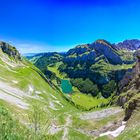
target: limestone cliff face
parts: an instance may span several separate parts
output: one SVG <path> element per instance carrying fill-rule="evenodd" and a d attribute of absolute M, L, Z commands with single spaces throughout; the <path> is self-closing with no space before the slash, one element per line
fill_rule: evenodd
<path fill-rule="evenodd" d="M 120 94 L 118 100 L 118 104 L 122 106 L 124 109 L 125 107 L 125 120 L 129 119 L 135 110 L 139 111 L 140 109 L 140 50 L 136 52 L 137 60 L 136 64 L 133 68 L 132 72 L 130 74 L 130 72 L 125 75 L 123 79 L 120 83 L 119 85 L 118 94 Z"/>
<path fill-rule="evenodd" d="M 120 57 L 117 52 L 112 46 L 111 44 L 103 40 L 97 40 L 95 43 L 91 44 L 91 48 L 93 48 L 96 52 L 98 55 L 104 55 L 107 59 L 109 62 L 109 63 L 114 64 L 122 64 L 123 63 Z"/>
<path fill-rule="evenodd" d="M 0 42 L 0 48 L 2 51 L 3 52 L 10 56 L 11 57 L 13 57 L 15 59 L 21 60 L 21 55 L 20 54 L 15 47 L 12 46 L 7 43 L 4 42 Z"/>

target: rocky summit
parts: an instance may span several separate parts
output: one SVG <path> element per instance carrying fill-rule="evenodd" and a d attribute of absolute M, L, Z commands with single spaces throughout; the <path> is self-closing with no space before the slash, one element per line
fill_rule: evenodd
<path fill-rule="evenodd" d="M 20 54 L 15 47 L 12 46 L 5 42 L 0 42 L 0 48 L 2 51 L 3 52 L 12 57 L 15 59 L 21 60 L 21 55 Z"/>

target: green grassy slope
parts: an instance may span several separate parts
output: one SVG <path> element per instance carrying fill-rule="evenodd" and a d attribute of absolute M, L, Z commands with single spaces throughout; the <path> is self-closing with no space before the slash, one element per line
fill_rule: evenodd
<path fill-rule="evenodd" d="M 29 114 L 32 113 L 33 108 L 35 108 L 35 110 L 39 110 L 39 107 L 45 114 L 44 119 L 41 119 L 42 123 L 48 118 L 51 119 L 48 121 L 52 121 L 51 118 L 56 117 L 56 114 L 59 114 L 57 118 L 58 118 L 58 123 L 60 122 L 61 124 L 61 119 L 59 119 L 60 114 L 64 111 L 65 112 L 69 106 L 72 110 L 76 109 L 64 99 L 63 98 L 59 92 L 51 87 L 46 81 L 46 79 L 44 79 L 37 73 L 43 74 L 35 67 L 23 58 L 23 62 L 16 62 L 13 60 L 7 55 L 0 51 L 0 98 L 10 105 L 6 107 L 10 109 L 11 109 L 13 114 L 15 114 L 17 119 L 20 119 L 21 122 L 29 123 Z M 37 106 L 37 108 L 34 107 Z"/>

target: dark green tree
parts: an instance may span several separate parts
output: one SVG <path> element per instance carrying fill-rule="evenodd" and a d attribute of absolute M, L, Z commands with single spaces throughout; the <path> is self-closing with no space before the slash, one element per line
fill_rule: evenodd
<path fill-rule="evenodd" d="M 108 98 L 110 95 L 111 97 L 111 95 L 116 89 L 116 82 L 113 80 L 111 80 L 108 84 L 104 85 L 102 89 L 102 95 L 106 98 Z"/>

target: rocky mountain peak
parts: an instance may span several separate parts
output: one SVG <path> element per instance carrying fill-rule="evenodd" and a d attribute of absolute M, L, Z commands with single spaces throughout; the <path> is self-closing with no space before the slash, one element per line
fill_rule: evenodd
<path fill-rule="evenodd" d="M 140 40 L 136 39 L 133 39 L 129 40 L 124 40 L 124 41 L 117 44 L 115 44 L 115 46 L 118 50 L 122 49 L 126 49 L 130 51 L 138 50 L 140 47 Z"/>
<path fill-rule="evenodd" d="M 3 53 L 5 53 L 11 57 L 13 57 L 15 59 L 21 60 L 21 56 L 17 49 L 9 44 L 1 41 L 0 44 L 0 48 Z"/>
<path fill-rule="evenodd" d="M 94 42 L 95 44 L 99 43 L 104 45 L 107 46 L 112 46 L 110 45 L 112 44 L 107 41 L 103 39 L 99 39 Z"/>
<path fill-rule="evenodd" d="M 96 51 L 97 55 L 97 56 L 104 55 L 105 57 L 109 62 L 109 63 L 114 64 L 122 64 L 122 61 L 119 55 L 116 51 L 111 44 L 112 43 L 107 42 L 109 41 L 103 40 L 96 40 L 95 42 L 90 45 L 90 47 Z"/>

